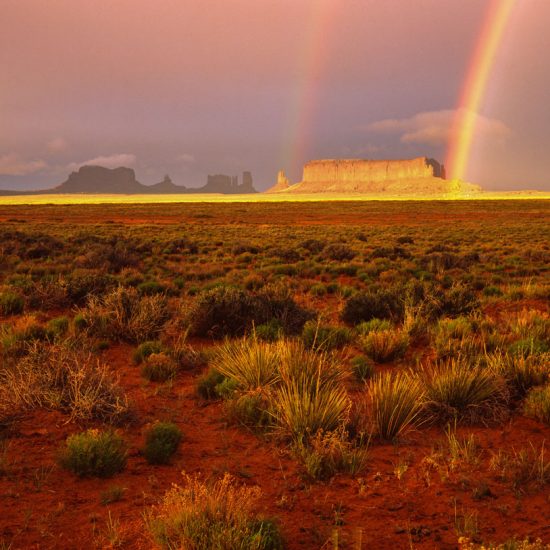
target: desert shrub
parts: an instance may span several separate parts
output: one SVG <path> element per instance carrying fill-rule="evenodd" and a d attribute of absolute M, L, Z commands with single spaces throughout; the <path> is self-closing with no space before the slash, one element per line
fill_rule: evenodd
<path fill-rule="evenodd" d="M 257 326 L 254 330 L 255 336 L 259 339 L 268 342 L 273 342 L 277 340 L 283 336 L 283 328 L 280 323 L 277 319 L 273 319 L 268 322 Z"/>
<path fill-rule="evenodd" d="M 82 317 L 85 328 L 90 334 L 102 338 L 110 338 L 133 342 L 140 342 L 153 339 L 158 336 L 168 318 L 168 307 L 166 298 L 162 295 L 146 296 L 140 296 L 137 290 L 133 288 L 119 287 L 101 298 L 94 296 L 89 297 L 86 307 L 79 312 Z"/>
<path fill-rule="evenodd" d="M 157 422 L 147 431 L 143 453 L 148 463 L 153 464 L 167 464 L 176 452 L 182 438 L 182 432 L 176 424 L 168 422 Z"/>
<path fill-rule="evenodd" d="M 303 326 L 302 337 L 302 341 L 306 347 L 321 350 L 329 351 L 334 349 L 338 349 L 343 347 L 351 341 L 352 337 L 351 331 L 347 328 L 343 327 L 325 326 L 321 325 L 317 322 L 313 321 L 309 321 Z"/>
<path fill-rule="evenodd" d="M 249 327 L 254 316 L 254 305 L 252 295 L 242 290 L 230 287 L 223 286 L 202 292 L 198 295 L 187 316 L 191 325 L 191 333 L 200 336 L 211 336 L 215 338 L 221 338 L 225 336 L 236 336 L 243 335 Z"/>
<path fill-rule="evenodd" d="M 331 432 L 319 431 L 306 442 L 302 441 L 296 442 L 293 447 L 294 452 L 303 465 L 308 476 L 315 480 L 327 480 L 339 472 L 344 472 L 353 475 L 360 473 L 365 467 L 368 456 L 368 446 L 355 445 L 348 440 L 347 434 L 343 429 Z"/>
<path fill-rule="evenodd" d="M 373 331 L 360 339 L 360 344 L 365 354 L 376 362 L 383 363 L 395 360 L 402 357 L 405 353 L 409 345 L 410 340 L 408 334 L 399 330 L 384 330 L 380 331 Z"/>
<path fill-rule="evenodd" d="M 0 292 L 0 315 L 17 315 L 22 313 L 24 308 L 24 299 L 20 295 L 8 290 Z"/>
<path fill-rule="evenodd" d="M 258 326 L 276 320 L 287 334 L 293 334 L 301 330 L 305 322 L 312 317 L 312 313 L 300 307 L 292 298 L 288 289 L 278 286 L 267 285 L 256 294 L 252 294 L 239 289 L 227 287 L 221 287 L 200 293 L 187 316 L 190 322 L 192 333 L 201 336 L 211 336 L 215 338 L 221 338 L 225 336 L 241 336 L 254 326 Z"/>
<path fill-rule="evenodd" d="M 178 371 L 178 366 L 174 359 L 164 352 L 152 353 L 145 358 L 142 364 L 141 373 L 143 377 L 152 382 L 165 382 L 174 378 Z"/>
<path fill-rule="evenodd" d="M 357 332 L 362 335 L 366 335 L 372 332 L 377 332 L 389 330 L 393 330 L 394 326 L 392 322 L 386 319 L 373 318 L 368 321 L 360 322 L 356 327 Z"/>
<path fill-rule="evenodd" d="M 264 430 L 273 424 L 273 416 L 271 412 L 270 394 L 260 387 L 254 390 L 244 391 L 237 391 L 234 381 L 228 379 L 218 386 L 216 391 L 221 397 L 226 399 L 225 406 L 226 412 L 230 421 L 238 423 L 254 430 Z"/>
<path fill-rule="evenodd" d="M 488 355 L 486 361 L 488 367 L 505 379 L 514 397 L 521 398 L 532 388 L 544 384 L 550 377 L 550 373 L 548 369 L 548 363 L 550 357 L 542 355 L 533 355 L 527 357 L 500 353 Z"/>
<path fill-rule="evenodd" d="M 396 289 L 370 289 L 372 290 L 363 291 L 356 293 L 346 300 L 341 316 L 344 322 L 355 325 L 375 318 L 382 319 L 400 319 L 403 313 L 403 301 L 401 297 L 401 292 Z"/>
<path fill-rule="evenodd" d="M 47 330 L 50 335 L 54 338 L 59 338 L 63 336 L 68 332 L 70 324 L 68 317 L 64 316 L 60 316 L 50 320 L 47 325 Z"/>
<path fill-rule="evenodd" d="M 357 254 L 357 252 L 345 244 L 335 243 L 329 245 L 325 247 L 322 252 L 323 256 L 331 260 L 338 261 L 348 261 L 353 259 Z"/>
<path fill-rule="evenodd" d="M 113 276 L 105 273 L 89 270 L 76 270 L 64 279 L 62 285 L 69 303 L 80 306 L 84 304 L 89 296 L 95 295 L 98 296 L 115 286 L 116 280 Z"/>
<path fill-rule="evenodd" d="M 423 367 L 423 376 L 429 408 L 440 418 L 448 420 L 448 418 L 471 421 L 477 421 L 487 417 L 497 418 L 503 414 L 507 396 L 506 385 L 504 379 L 497 375 L 490 369 L 470 365 L 461 359 L 451 359 Z"/>
<path fill-rule="evenodd" d="M 213 399 L 221 396 L 219 392 L 220 387 L 227 379 L 220 373 L 216 369 L 209 367 L 205 374 L 200 377 L 197 382 L 197 394 L 204 399 Z"/>
<path fill-rule="evenodd" d="M 391 373 L 387 372 L 377 376 L 369 382 L 367 390 L 368 405 L 371 411 L 372 427 L 375 434 L 383 439 L 394 440 L 408 430 L 413 428 L 421 423 L 424 406 L 425 392 L 419 379 L 407 372 Z"/>
<path fill-rule="evenodd" d="M 374 376 L 375 370 L 374 366 L 370 360 L 366 357 L 361 355 L 354 357 L 351 361 L 351 369 L 354 376 L 359 382 L 364 382 L 370 379 Z"/>
<path fill-rule="evenodd" d="M 512 343 L 508 348 L 510 354 L 520 357 L 527 357 L 531 355 L 550 353 L 550 343 L 532 337 L 528 337 Z"/>
<path fill-rule="evenodd" d="M 19 357 L 26 354 L 30 346 L 37 342 L 48 340 L 49 336 L 48 332 L 44 326 L 32 315 L 27 315 L 18 318 L 11 324 L 7 324 L 0 326 L 0 346 L 2 353 L 5 357 Z"/>
<path fill-rule="evenodd" d="M 442 292 L 436 297 L 438 302 L 437 306 L 437 310 L 440 315 L 445 315 L 450 317 L 466 315 L 471 313 L 479 308 L 479 301 L 474 291 L 466 286 L 461 284 L 454 284 L 448 291 Z"/>
<path fill-rule="evenodd" d="M 300 246 L 314 254 L 320 253 L 326 246 L 326 242 L 320 240 L 314 239 L 309 239 L 300 243 Z"/>
<path fill-rule="evenodd" d="M 184 474 L 184 486 L 175 485 L 165 494 L 161 504 L 153 508 L 146 516 L 146 526 L 156 543 L 163 549 L 184 548 L 192 548 L 209 550 L 231 549 L 280 550 L 284 547 L 277 525 L 273 521 L 256 517 L 254 510 L 261 495 L 259 487 L 238 487 L 233 477 L 229 474 L 211 484 L 207 485 L 198 478 Z"/>
<path fill-rule="evenodd" d="M 157 354 L 165 351 L 163 344 L 157 340 L 150 341 L 146 341 L 142 343 L 137 347 L 133 353 L 132 357 L 134 364 L 140 364 L 148 357 L 153 354 Z"/>
<path fill-rule="evenodd" d="M 151 296 L 157 294 L 161 294 L 166 291 L 166 287 L 156 281 L 146 281 L 137 285 L 137 289 L 140 294 L 146 296 Z"/>
<path fill-rule="evenodd" d="M 306 322 L 315 316 L 312 312 L 298 305 L 292 297 L 290 289 L 281 284 L 279 285 L 265 285 L 256 295 L 254 301 L 254 307 L 255 313 L 253 317 L 254 323 L 257 325 L 268 322 L 274 319 L 278 321 L 286 335 L 293 335 L 299 333 Z"/>
<path fill-rule="evenodd" d="M 309 290 L 310 294 L 314 296 L 325 296 L 327 293 L 327 286 L 321 283 L 317 283 L 317 284 L 312 285 Z"/>
<path fill-rule="evenodd" d="M 0 400 L 14 410 L 29 409 L 41 407 L 58 410 L 69 413 L 72 418 L 86 420 L 95 419 L 111 422 L 119 422 L 127 417 L 129 410 L 128 401 L 117 380 L 106 366 L 89 353 L 55 345 L 51 346 L 36 343 L 30 349 L 27 355 L 12 365 L 7 364 L 0 368 Z"/>
<path fill-rule="evenodd" d="M 482 342 L 474 329 L 472 320 L 466 317 L 461 316 L 454 318 L 443 318 L 438 321 L 433 331 L 433 344 L 438 358 L 442 359 L 460 356 L 469 357 L 474 357 L 483 350 L 483 340 Z"/>
<path fill-rule="evenodd" d="M 512 538 L 501 544 L 495 544 L 491 543 L 487 544 L 478 544 L 472 541 L 467 537 L 460 537 L 458 543 L 458 549 L 461 550 L 550 550 L 550 544 L 543 543 L 541 539 L 531 540 L 528 538 L 518 540 L 516 537 Z"/>
<path fill-rule="evenodd" d="M 81 477 L 95 477 L 108 478 L 121 471 L 125 468 L 127 455 L 126 446 L 122 438 L 112 431 L 100 431 L 92 429 L 68 437 L 60 454 L 60 465 Z"/>
<path fill-rule="evenodd" d="M 547 386 L 538 387 L 531 389 L 527 395 L 524 405 L 524 413 L 528 416 L 536 419 L 550 425 L 550 384 L 545 385 Z"/>

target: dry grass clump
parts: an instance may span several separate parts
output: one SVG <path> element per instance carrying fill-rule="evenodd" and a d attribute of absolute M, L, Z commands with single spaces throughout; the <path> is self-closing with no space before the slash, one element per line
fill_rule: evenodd
<path fill-rule="evenodd" d="M 368 456 L 368 445 L 361 441 L 355 443 L 350 441 L 347 433 L 343 429 L 330 432 L 319 431 L 305 442 L 297 441 L 293 447 L 294 452 L 301 461 L 308 476 L 315 480 L 325 480 L 330 478 L 338 472 L 343 472 L 355 475 L 364 469 Z"/>
<path fill-rule="evenodd" d="M 277 526 L 273 521 L 260 518 L 254 513 L 261 490 L 257 487 L 238 487 L 232 475 L 226 474 L 214 483 L 208 484 L 195 477 L 184 474 L 184 486 L 174 485 L 165 495 L 161 503 L 149 511 L 145 517 L 146 526 L 155 543 L 166 549 L 183 548 L 209 550 L 249 549 L 254 550 L 278 550 L 284 546 Z"/>
<path fill-rule="evenodd" d="M 101 297 L 95 296 L 89 296 L 86 307 L 79 311 L 82 323 L 87 332 L 94 336 L 121 340 L 138 343 L 149 340 L 156 340 L 169 316 L 166 298 L 162 295 L 143 296 L 135 289 L 121 286 Z"/>
<path fill-rule="evenodd" d="M 524 490 L 533 485 L 540 488 L 550 483 L 550 460 L 548 460 L 544 442 L 539 449 L 531 444 L 530 447 L 511 451 L 500 450 L 491 458 L 491 469 L 495 471 L 505 481 L 509 482 L 517 490 Z"/>
<path fill-rule="evenodd" d="M 32 346 L 26 356 L 14 363 L 0 367 L 0 399 L 5 413 L 41 407 L 58 410 L 68 413 L 74 419 L 90 420 L 95 419 L 111 422 L 118 422 L 128 414 L 129 406 L 128 401 L 118 382 L 106 365 L 89 353 L 78 351 L 59 345 L 50 346 L 36 343 Z"/>
<path fill-rule="evenodd" d="M 407 431 L 419 425 L 422 421 L 422 415 L 424 408 L 424 402 L 425 392 L 420 379 L 409 372 L 390 373 L 386 372 L 375 377 L 368 383 L 367 392 L 368 407 L 370 411 L 373 433 L 386 440 L 393 440 Z"/>
<path fill-rule="evenodd" d="M 472 366 L 460 358 L 443 361 L 425 366 L 422 373 L 423 382 L 426 389 L 427 407 L 440 419 L 444 420 L 453 419 L 474 422 L 489 418 L 500 418 L 505 413 L 508 394 L 505 381 L 491 370 L 476 365 Z"/>

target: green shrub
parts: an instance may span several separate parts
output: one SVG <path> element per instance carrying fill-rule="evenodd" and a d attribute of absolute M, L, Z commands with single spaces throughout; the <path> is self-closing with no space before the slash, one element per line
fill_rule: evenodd
<path fill-rule="evenodd" d="M 273 424 L 273 416 L 271 413 L 271 405 L 268 393 L 259 388 L 245 392 L 239 391 L 235 391 L 235 387 L 223 382 L 217 389 L 218 394 L 223 397 L 226 396 L 225 407 L 230 420 L 256 430 L 263 430 Z"/>
<path fill-rule="evenodd" d="M 75 473 L 80 477 L 98 477 L 107 478 L 125 469 L 127 455 L 126 446 L 122 438 L 112 431 L 101 432 L 90 428 L 90 430 L 69 436 L 60 455 L 60 462 L 63 467 Z"/>
<path fill-rule="evenodd" d="M 53 338 L 58 338 L 64 336 L 68 332 L 70 323 L 69 324 L 69 320 L 66 316 L 62 316 L 50 320 L 47 325 L 47 330 Z"/>
<path fill-rule="evenodd" d="M 237 549 L 272 550 L 282 550 L 283 544 L 277 525 L 273 521 L 257 517 L 254 512 L 261 494 L 258 487 L 238 487 L 233 479 L 228 473 L 223 478 L 207 486 L 197 477 L 184 476 L 184 486 L 174 486 L 165 495 L 161 504 L 153 508 L 146 516 L 146 525 L 156 543 L 162 548 L 167 550 L 175 548 L 194 548 L 204 550 Z"/>
<path fill-rule="evenodd" d="M 152 382 L 165 382 L 174 378 L 178 371 L 178 365 L 170 356 L 163 352 L 158 353 L 152 353 L 146 358 L 142 364 L 141 373 L 143 377 Z"/>
<path fill-rule="evenodd" d="M 24 308 L 24 299 L 19 295 L 13 292 L 9 291 L 5 291 L 0 293 L 0 314 L 5 315 L 17 315 L 22 313 Z"/>
<path fill-rule="evenodd" d="M 528 416 L 536 419 L 550 425 L 550 384 L 542 387 L 533 388 L 527 395 L 524 406 L 524 413 Z"/>
<path fill-rule="evenodd" d="M 362 335 L 366 335 L 372 332 L 377 332 L 394 329 L 394 327 L 392 322 L 386 319 L 373 318 L 373 319 L 358 324 L 356 327 L 357 332 Z"/>
<path fill-rule="evenodd" d="M 323 256 L 329 259 L 336 261 L 341 261 L 352 260 L 357 254 L 357 252 L 348 246 L 344 244 L 334 243 L 336 244 L 331 244 L 325 247 L 322 252 Z"/>
<path fill-rule="evenodd" d="M 302 333 L 302 341 L 306 347 L 315 349 L 328 351 L 341 348 L 350 342 L 352 337 L 351 332 L 348 328 L 342 327 L 324 326 L 314 321 L 308 321 L 304 326 Z"/>
<path fill-rule="evenodd" d="M 383 330 L 376 332 L 371 332 L 360 339 L 360 343 L 363 350 L 366 355 L 375 361 L 381 363 L 389 362 L 402 357 L 405 353 L 409 345 L 410 340 L 408 334 L 399 330 Z"/>
<path fill-rule="evenodd" d="M 369 321 L 374 318 L 383 319 L 399 319 L 403 316 L 404 303 L 401 296 L 402 291 L 395 289 L 378 289 L 358 292 L 346 300 L 341 316 L 343 321 L 349 324 L 356 325 L 364 321 Z"/>
<path fill-rule="evenodd" d="M 438 300 L 437 310 L 440 315 L 445 315 L 451 317 L 469 314 L 479 308 L 479 301 L 474 291 L 471 289 L 461 284 L 454 284 L 448 291 L 440 293 Z"/>
<path fill-rule="evenodd" d="M 276 320 L 286 334 L 294 334 L 300 331 L 306 321 L 312 317 L 312 313 L 297 305 L 291 296 L 289 290 L 281 286 L 266 285 L 258 293 L 254 294 L 238 289 L 223 286 L 200 293 L 187 315 L 191 328 L 192 333 L 199 336 L 208 336 L 219 339 L 228 336 L 241 336 L 254 327 Z"/>
<path fill-rule="evenodd" d="M 526 357 L 530 355 L 542 354 L 550 352 L 550 343 L 531 337 L 516 341 L 507 348 L 510 354 L 522 357 Z"/>
<path fill-rule="evenodd" d="M 163 345 L 160 341 L 155 340 L 151 341 L 147 341 L 140 344 L 133 353 L 132 357 L 134 364 L 140 364 L 151 355 L 160 353 L 165 350 Z"/>
<path fill-rule="evenodd" d="M 143 452 L 148 463 L 153 464 L 167 464 L 176 452 L 182 438 L 182 432 L 176 424 L 168 422 L 157 422 L 150 428 L 146 434 L 145 446 Z"/>
<path fill-rule="evenodd" d="M 361 355 L 354 357 L 351 361 L 351 369 L 353 374 L 357 380 L 361 382 L 365 382 L 373 377 L 375 373 L 375 369 L 374 366 L 367 357 Z"/>
<path fill-rule="evenodd" d="M 408 430 L 420 424 L 422 420 L 421 416 L 424 408 L 424 400 L 425 392 L 419 379 L 411 374 L 402 372 L 394 373 L 387 372 L 377 376 L 369 382 L 367 393 L 373 425 L 373 430 L 376 435 L 387 440 L 394 440 Z"/>
<path fill-rule="evenodd" d="M 283 328 L 280 322 L 276 319 L 273 319 L 268 322 L 255 327 L 255 336 L 259 339 L 268 342 L 273 342 L 277 340 L 282 337 L 283 333 Z"/>
<path fill-rule="evenodd" d="M 221 396 L 218 392 L 219 387 L 227 380 L 224 376 L 215 369 L 211 367 L 209 367 L 206 373 L 198 379 L 197 386 L 197 394 L 204 399 L 214 399 Z"/>
<path fill-rule="evenodd" d="M 157 294 L 163 294 L 166 290 L 165 286 L 161 284 L 156 281 L 146 281 L 137 285 L 137 289 L 140 294 L 143 295 L 149 296 Z"/>

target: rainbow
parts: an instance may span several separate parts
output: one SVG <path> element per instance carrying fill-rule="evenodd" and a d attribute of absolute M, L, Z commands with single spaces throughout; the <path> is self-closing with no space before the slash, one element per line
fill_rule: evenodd
<path fill-rule="evenodd" d="M 318 92 L 321 88 L 320 84 L 327 67 L 326 61 L 329 49 L 329 38 L 335 12 L 338 7 L 339 0 L 316 0 L 311 3 L 310 14 L 303 47 L 298 64 L 300 79 L 296 87 L 289 114 L 286 133 L 289 138 L 285 142 L 282 154 L 282 166 L 287 167 L 291 173 L 297 173 L 301 168 L 308 150 L 312 127 L 318 103 Z"/>
<path fill-rule="evenodd" d="M 452 179 L 464 179 L 476 128 L 476 122 L 493 64 L 506 27 L 517 0 L 491 0 L 484 24 L 473 55 L 461 93 L 458 106 L 452 127 L 445 163 L 448 177 Z"/>

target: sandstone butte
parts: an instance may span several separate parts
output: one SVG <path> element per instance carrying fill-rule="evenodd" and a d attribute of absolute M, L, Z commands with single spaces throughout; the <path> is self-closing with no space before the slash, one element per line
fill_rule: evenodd
<path fill-rule="evenodd" d="M 336 159 L 313 160 L 304 165 L 302 182 L 291 185 L 282 170 L 278 174 L 277 183 L 265 193 L 342 193 L 404 195 L 465 194 L 481 192 L 479 186 L 456 180 L 446 180 L 444 167 L 435 160 L 425 157 L 419 157 L 414 159 L 396 160 Z"/>

